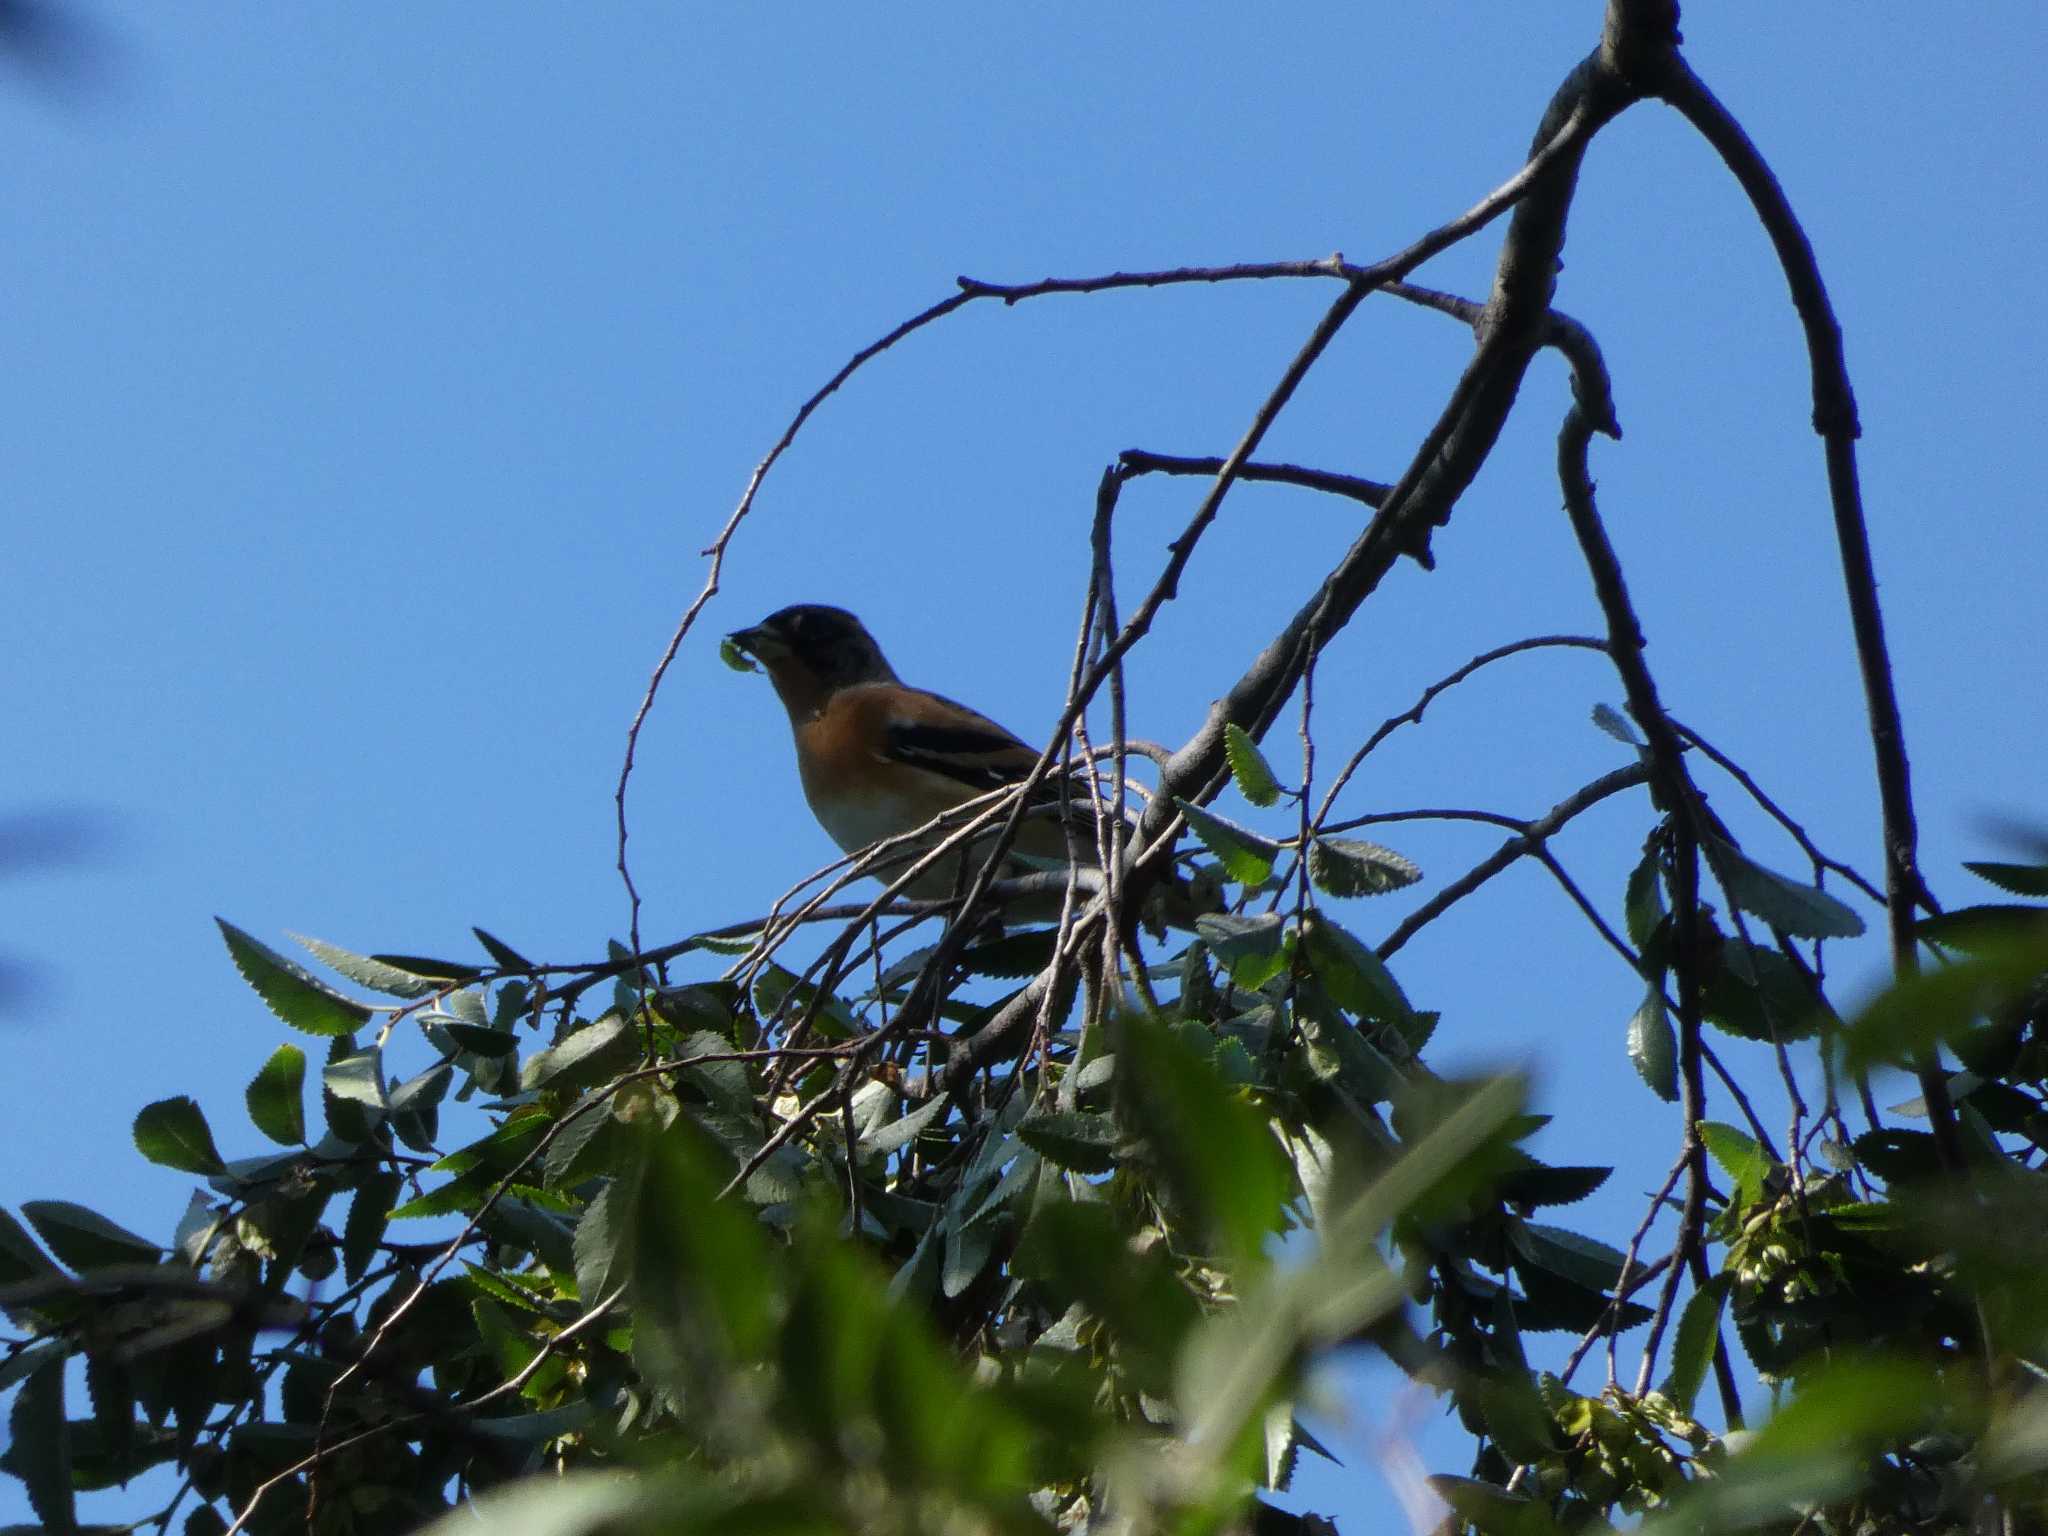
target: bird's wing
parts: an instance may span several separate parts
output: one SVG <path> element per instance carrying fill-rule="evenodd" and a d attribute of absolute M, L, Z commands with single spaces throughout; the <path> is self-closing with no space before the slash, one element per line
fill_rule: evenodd
<path fill-rule="evenodd" d="M 1040 755 L 1005 728 L 961 703 L 921 690 L 905 689 L 892 695 L 884 732 L 884 756 L 891 761 L 944 776 L 979 794 L 1024 779 Z"/>

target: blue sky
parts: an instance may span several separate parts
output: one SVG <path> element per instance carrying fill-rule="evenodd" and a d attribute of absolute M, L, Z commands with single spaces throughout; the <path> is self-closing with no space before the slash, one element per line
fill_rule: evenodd
<path fill-rule="evenodd" d="M 76 1198 L 145 1233 L 167 1234 L 189 1182 L 127 1150 L 134 1110 L 172 1092 L 199 1096 L 231 1156 L 256 1149 L 239 1093 L 284 1032 L 232 973 L 210 918 L 367 948 L 468 953 L 473 922 L 550 961 L 594 957 L 626 924 L 610 829 L 623 733 L 671 627 L 705 577 L 699 555 L 797 404 L 853 351 L 970 275 L 1005 281 L 1203 262 L 1386 254 L 1473 202 L 1516 167 L 1546 97 L 1597 32 L 1598 6 L 1040 8 L 1022 14 L 666 6 L 305 8 L 222 4 L 80 7 L 90 51 L 66 74 L 0 63 L 0 457 L 7 489 L 0 815 L 67 821 L 92 833 L 71 857 L 0 881 L 0 948 L 31 972 L 0 1018 L 0 1200 Z M 1028 737 L 1049 728 L 1066 683 L 1095 477 L 1120 448 L 1225 452 L 1333 294 L 1303 281 L 974 306 L 874 363 L 820 413 L 768 482 L 644 735 L 630 809 L 650 940 L 752 915 L 832 852 L 800 803 L 780 712 L 764 683 L 719 666 L 714 636 L 797 599 L 858 609 L 907 678 L 969 699 Z M 2026 2 L 1955 8 L 1935 31 L 1870 6 L 1725 3 L 1691 14 L 1688 55 L 1769 155 L 1811 233 L 1843 322 L 1866 429 L 1861 461 L 1932 874 L 1952 902 L 1972 895 L 1958 859 L 1998 855 L 1988 817 L 2042 817 L 2043 321 L 2039 305 L 2042 16 Z M 1742 759 L 1834 853 L 1876 872 L 1876 809 L 1797 329 L 1765 243 L 1729 178 L 1670 112 L 1642 106 L 1601 136 L 1576 205 L 1558 300 L 1605 345 L 1626 438 L 1594 447 L 1593 468 L 1672 710 Z M 1517 871 L 1410 945 L 1397 970 L 1417 1004 L 1445 1011 L 1437 1063 L 1529 1062 L 1559 1120 L 1545 1155 L 1625 1167 L 1573 1220 L 1625 1233 L 1677 1134 L 1622 1055 L 1637 988 L 1536 871 Z M 1317 698 L 1327 761 L 1471 654 L 1528 634 L 1596 627 L 1551 468 L 1566 384 L 1541 359 L 1495 457 L 1437 540 L 1438 570 L 1399 569 L 1328 654 Z M 1354 812 L 1447 804 L 1534 815 L 1623 758 L 1587 712 L 1621 694 L 1593 656 L 1554 652 L 1496 668 L 1386 746 L 1350 793 Z M 1357 529 L 1353 508 L 1280 488 L 1239 488 L 1133 669 L 1134 732 L 1177 742 Z M 1467 354 L 1454 323 L 1373 299 L 1273 432 L 1268 455 L 1394 479 Z M 1641 798 L 1590 815 L 1558 851 L 1610 913 L 1650 820 Z M 1152 481 L 1126 492 L 1119 533 L 1126 590 L 1141 590 L 1200 486 Z M 1301 1502 L 1330 1513 L 1377 1507 L 1369 1445 L 1390 1411 L 1377 1386 L 1354 1391 L 1353 1474 L 1310 1473 Z M 1425 823 L 1383 832 L 1440 883 L 1495 846 L 1494 833 Z M 1420 281 L 1483 295 L 1494 247 L 1485 235 L 1423 269 Z M 1764 861 L 1799 867 L 1724 783 L 1712 797 Z M 1405 897 L 1347 913 L 1367 937 L 1398 920 Z M 1868 972 L 1870 945 L 1837 953 L 1837 975 Z"/>

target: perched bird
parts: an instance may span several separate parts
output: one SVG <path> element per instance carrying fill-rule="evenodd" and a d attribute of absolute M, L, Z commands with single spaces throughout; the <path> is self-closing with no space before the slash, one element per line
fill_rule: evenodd
<path fill-rule="evenodd" d="M 838 607 L 804 604 L 780 609 L 756 625 L 727 636 L 728 644 L 763 664 L 790 718 L 804 793 L 817 819 L 843 852 L 856 853 L 879 840 L 913 831 L 949 809 L 1025 778 L 1040 754 L 998 723 L 957 701 L 902 683 L 861 620 Z M 1069 778 L 1069 816 L 1035 815 L 1023 822 L 1013 849 L 1022 856 L 1005 874 L 1094 860 L 1094 835 L 1087 782 Z M 964 886 L 962 861 L 948 857 L 912 884 L 907 894 L 928 898 L 951 896 Z M 1042 790 L 1042 804 L 1058 804 L 1062 784 L 1055 774 Z M 967 854 L 964 877 L 970 880 L 986 851 Z"/>

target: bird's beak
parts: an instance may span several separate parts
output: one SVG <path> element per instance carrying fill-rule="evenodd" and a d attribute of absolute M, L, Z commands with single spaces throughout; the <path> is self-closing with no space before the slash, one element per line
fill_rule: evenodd
<path fill-rule="evenodd" d="M 756 626 L 733 632 L 725 637 L 725 644 L 761 661 L 771 661 L 787 653 L 787 649 L 773 632 L 764 627 Z"/>

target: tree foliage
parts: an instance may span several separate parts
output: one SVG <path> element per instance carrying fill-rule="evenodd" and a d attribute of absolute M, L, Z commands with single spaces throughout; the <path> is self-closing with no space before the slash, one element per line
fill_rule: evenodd
<path fill-rule="evenodd" d="M 195 1099 L 170 1096 L 135 1117 L 136 1150 L 205 1184 L 161 1243 L 60 1199 L 0 1211 L 10 1473 L 50 1531 L 83 1529 L 95 1493 L 168 1465 L 175 1490 L 153 1524 L 205 1533 L 467 1529 L 473 1498 L 500 1530 L 1233 1531 L 1326 1525 L 1280 1508 L 1300 1457 L 1329 1455 L 1311 1431 L 1320 1369 L 1346 1352 L 1375 1351 L 1448 1403 L 1473 1439 L 1470 1463 L 1429 1483 L 1448 1529 L 1516 1536 L 1595 1529 L 1827 1532 L 2041 1530 L 2048 1501 L 2048 1183 L 2048 855 L 1970 866 L 2008 898 L 1942 912 L 1918 872 L 1900 726 L 1854 485 L 1855 411 L 1817 266 L 1765 164 L 1678 54 L 1674 6 L 1612 0 L 1601 43 L 1558 89 L 1524 170 L 1476 209 L 1372 267 L 1332 260 L 1004 286 L 973 281 L 882 343 L 977 300 L 1183 281 L 1313 277 L 1339 294 L 1234 453 L 1208 460 L 1131 450 L 1103 475 L 1092 535 L 1086 633 L 1062 723 L 1035 776 L 1106 762 L 1096 867 L 1004 878 L 1001 857 L 1035 781 L 823 873 L 760 919 L 650 947 L 637 931 L 588 964 L 540 963 L 480 928 L 475 961 L 301 943 L 318 970 L 222 921 L 229 959 L 293 1038 L 252 1070 L 245 1131 L 217 1134 Z M 1881 883 L 1823 853 L 1744 770 L 1666 711 L 1586 467 L 1593 434 L 1619 435 L 1598 346 L 1550 300 L 1579 157 L 1607 121 L 1651 97 L 1670 103 L 1726 158 L 1776 242 L 1807 334 L 1886 822 Z M 1643 990 L 1615 1033 L 1650 1093 L 1676 1106 L 1671 1167 L 1633 1232 L 1586 1233 L 1570 1214 L 1613 1170 L 1544 1164 L 1526 1145 L 1545 1119 L 1518 1078 L 1454 1079 L 1427 1064 L 1439 1018 L 1396 970 L 1408 937 L 1524 858 L 1549 867 Z M 1573 368 L 1558 480 L 1605 622 L 1602 636 L 1543 636 L 1475 656 L 1317 778 L 1316 660 L 1398 557 L 1419 558 L 1488 453 L 1532 356 L 1553 346 Z M 1604 652 L 1628 706 L 1600 711 L 1618 766 L 1532 821 L 1472 813 L 1509 836 L 1374 941 L 1366 899 L 1426 879 L 1381 830 L 1399 814 L 1345 815 L 1344 791 L 1367 753 L 1481 667 L 1565 645 Z M 1121 671 L 1236 480 L 1276 479 L 1372 506 L 1372 518 L 1150 783 L 1130 783 Z M 1352 312 L 1375 293 L 1427 304 L 1475 325 L 1472 366 L 1412 464 L 1391 484 L 1256 459 L 1261 435 Z M 1111 541 L 1122 486 L 1161 472 L 1210 478 L 1170 558 L 1125 618 Z M 1583 810 L 1620 795 L 1641 808 L 1642 855 L 1623 889 L 1586 897 L 1549 851 Z M 1419 262 L 1510 212 L 1493 300 L 1483 307 L 1404 283 Z M 1880 917 L 1891 937 L 1896 982 L 1847 1012 L 1823 984 L 1825 949 Z M 1740 845 L 1701 787 L 1711 773 L 1757 801 L 1810 864 L 1790 875 Z M 990 838 L 981 875 L 949 903 L 903 898 L 936 839 Z M 1775 1136 L 1714 1050 L 1722 1036 L 1769 1045 L 1790 1124 Z M 1304 747 L 1297 772 L 1264 743 L 1291 706 Z M 1022 896 L 1057 899 L 1056 925 L 1001 925 Z M 1920 1097 L 1884 1111 L 1871 1085 L 1903 1069 Z M 1252 814 L 1228 819 L 1212 803 L 1233 782 Z M 837 900 L 870 873 L 880 895 Z"/>

